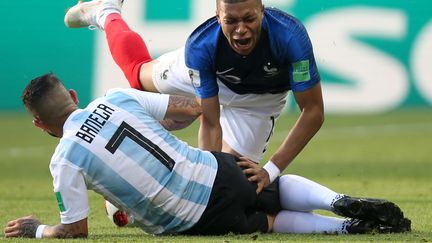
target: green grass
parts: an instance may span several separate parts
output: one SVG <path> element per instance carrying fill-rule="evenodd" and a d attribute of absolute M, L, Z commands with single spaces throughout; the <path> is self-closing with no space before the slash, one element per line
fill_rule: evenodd
<path fill-rule="evenodd" d="M 309 242 L 426 242 L 432 241 L 432 110 L 409 110 L 379 115 L 357 116 L 328 116 L 324 126 L 307 147 L 287 169 L 285 173 L 299 174 L 325 185 L 337 191 L 353 195 L 386 198 L 399 204 L 407 216 L 412 219 L 413 232 L 405 234 L 363 235 L 309 235 L 275 234 L 228 235 L 216 237 L 157 237 L 143 234 L 142 230 L 130 228 L 115 228 L 106 218 L 103 207 L 103 199 L 93 192 L 89 192 L 92 210 L 89 219 L 90 238 L 84 241 L 99 242 L 247 242 L 255 241 L 272 242 L 284 241 Z M 24 215 L 34 214 L 46 224 L 58 224 L 59 214 L 52 188 L 52 182 L 48 167 L 50 157 L 58 141 L 33 128 L 29 117 L 24 114 L 0 114 L 0 125 L 2 129 L 0 143 L 0 225 L 5 225 L 8 221 Z M 283 115 L 278 121 L 275 133 L 265 157 L 266 160 L 283 140 L 296 118 L 295 114 Z M 192 145 L 196 145 L 196 135 L 197 124 L 175 134 Z M 22 242 L 27 240 L 19 239 L 7 239 L 0 233 L 1 240 L 5 242 Z M 330 216 L 329 212 L 320 212 Z"/>

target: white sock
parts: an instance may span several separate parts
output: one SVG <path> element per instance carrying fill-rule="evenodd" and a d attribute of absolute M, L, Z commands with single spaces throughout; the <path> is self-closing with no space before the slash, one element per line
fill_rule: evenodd
<path fill-rule="evenodd" d="M 316 214 L 305 212 L 296 212 L 292 211 L 282 210 L 277 215 L 274 222 L 273 231 L 275 233 L 296 233 L 300 234 L 305 233 L 327 233 L 332 234 L 336 233 L 341 234 L 346 234 L 346 219 L 324 216 Z"/>
<path fill-rule="evenodd" d="M 114 0 L 112 1 L 108 1 L 104 2 L 102 6 L 102 10 L 99 14 L 97 21 L 97 22 L 99 26 L 103 31 L 105 24 L 105 23 L 107 16 L 113 13 L 120 14 L 121 14 L 121 8 L 118 8 L 118 0 Z M 117 3 L 113 3 L 116 2 L 117 2 Z"/>
<path fill-rule="evenodd" d="M 282 208 L 287 210 L 294 211 L 310 212 L 316 209 L 329 210 L 331 211 L 333 202 L 343 196 L 342 194 L 339 194 L 317 183 L 300 176 L 294 175 L 285 175 L 280 177 L 279 183 L 280 197 Z"/>
<path fill-rule="evenodd" d="M 98 22 L 100 29 L 104 30 L 105 24 L 106 19 L 108 15 L 115 13 L 117 14 L 121 14 L 120 12 L 114 9 L 114 10 L 112 9 L 108 9 L 110 10 L 105 10 L 101 16 L 99 17 Z"/>

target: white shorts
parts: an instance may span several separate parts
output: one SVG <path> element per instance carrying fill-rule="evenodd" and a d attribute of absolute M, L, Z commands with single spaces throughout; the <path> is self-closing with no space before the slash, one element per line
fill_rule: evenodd
<path fill-rule="evenodd" d="M 273 132 L 275 121 L 285 106 L 287 96 L 287 92 L 276 94 L 244 94 L 242 95 L 235 93 L 223 84 L 222 82 L 218 81 L 219 91 L 218 95 L 221 106 L 221 114 L 220 121 L 223 133 L 223 139 L 232 149 L 258 163 L 262 158 L 269 140 Z M 180 95 L 195 97 L 195 91 L 190 81 L 188 70 L 185 64 L 184 53 L 184 47 L 175 51 L 167 53 L 158 58 L 158 62 L 153 67 L 152 77 L 155 86 L 160 93 Z"/>

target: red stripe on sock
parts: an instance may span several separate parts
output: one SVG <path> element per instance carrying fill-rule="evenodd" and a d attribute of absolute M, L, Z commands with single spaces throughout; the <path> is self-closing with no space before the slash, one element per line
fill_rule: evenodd
<path fill-rule="evenodd" d="M 144 41 L 136 32 L 132 31 L 123 19 L 120 14 L 111 14 L 107 16 L 104 27 L 110 51 L 114 60 L 121 69 L 129 82 L 131 87 L 136 89 L 143 90 L 139 78 L 139 74 L 142 64 L 149 62 L 152 60 Z"/>

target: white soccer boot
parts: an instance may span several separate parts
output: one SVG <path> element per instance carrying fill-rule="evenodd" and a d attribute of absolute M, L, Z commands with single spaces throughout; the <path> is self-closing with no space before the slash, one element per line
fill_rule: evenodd
<path fill-rule="evenodd" d="M 94 0 L 86 2 L 79 0 L 77 4 L 69 9 L 65 15 L 64 20 L 65 25 L 70 28 L 79 28 L 84 27 L 104 29 L 104 23 L 107 16 L 112 13 L 116 13 L 120 14 L 123 0 Z"/>

